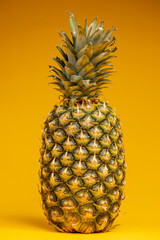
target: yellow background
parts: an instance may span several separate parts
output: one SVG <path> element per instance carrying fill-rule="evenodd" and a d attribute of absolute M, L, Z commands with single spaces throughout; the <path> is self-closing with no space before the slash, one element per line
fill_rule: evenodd
<path fill-rule="evenodd" d="M 66 1 L 36 0 L 21 1 L 1 0 L 0 7 L 1 36 L 0 41 L 1 52 L 0 63 L 0 115 L 0 124 L 1 128 L 0 135 L 1 158 L 0 167 L 0 235 L 5 239 L 64 239 L 68 240 L 73 238 L 80 239 L 82 235 L 55 233 L 47 223 L 42 211 L 40 197 L 38 193 L 38 167 L 41 127 L 47 114 L 58 101 L 58 93 L 48 86 L 48 65 L 52 63 L 51 56 L 59 55 L 56 45 L 62 43 L 57 31 L 63 30 L 69 33 L 69 24 L 67 10 L 73 12 L 80 24 L 84 24 L 84 18 L 87 17 L 90 23 L 97 15 L 99 22 L 105 20 L 105 27 L 117 26 L 118 30 L 115 34 L 117 38 L 118 56 L 114 63 L 117 72 L 111 77 L 113 84 L 103 91 L 111 106 L 115 108 L 121 119 L 123 129 L 126 152 L 127 170 L 127 185 L 125 191 L 126 198 L 121 209 L 121 214 L 114 224 L 121 224 L 109 233 L 99 234 L 83 235 L 84 239 L 153 239 L 160 239 L 160 216 L 160 183 L 159 179 L 160 173 L 160 148 L 159 144 L 160 130 L 160 99 L 159 95 L 160 87 L 160 2 L 156 0 L 137 0 L 133 1 L 117 0 L 112 1 L 102 0 L 70 0 Z"/>

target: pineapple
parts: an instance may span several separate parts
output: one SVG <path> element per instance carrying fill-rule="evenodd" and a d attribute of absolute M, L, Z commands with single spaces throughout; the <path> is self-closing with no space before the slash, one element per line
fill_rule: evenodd
<path fill-rule="evenodd" d="M 64 31 L 59 33 L 63 41 L 63 49 L 57 46 L 63 58 L 52 58 L 60 67 L 48 66 L 53 73 L 51 84 L 56 85 L 56 89 L 61 93 L 62 99 L 60 104 L 54 106 L 44 123 L 44 127 L 42 131 L 42 144 L 40 150 L 40 171 L 39 171 L 41 187 L 40 191 L 42 199 L 42 206 L 49 223 L 53 225 L 58 231 L 69 232 L 90 233 L 108 231 L 116 217 L 118 216 L 121 203 L 123 199 L 123 191 L 125 183 L 125 173 L 126 169 L 122 131 L 120 121 L 115 112 L 107 103 L 100 100 L 101 90 L 104 85 L 109 83 L 108 77 L 114 70 L 109 60 L 113 57 L 112 53 L 117 49 L 111 46 L 115 43 L 115 37 L 111 35 L 116 29 L 107 30 L 103 29 L 103 22 L 97 25 L 97 17 L 89 26 L 86 20 L 84 28 L 77 23 L 74 15 L 70 13 L 70 24 L 72 39 L 71 41 Z"/>

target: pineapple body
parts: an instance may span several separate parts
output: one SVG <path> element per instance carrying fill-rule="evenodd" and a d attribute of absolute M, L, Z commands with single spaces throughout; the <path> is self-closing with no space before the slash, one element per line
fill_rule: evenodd
<path fill-rule="evenodd" d="M 97 101 L 84 104 L 82 103 L 70 105 L 65 104 L 59 106 L 55 106 L 46 119 L 42 133 L 42 145 L 40 151 L 41 155 L 40 160 L 40 169 L 41 195 L 45 214 L 48 220 L 58 231 L 71 232 L 89 233 L 107 231 L 119 213 L 119 209 L 123 196 L 123 190 L 125 183 L 125 161 L 122 132 L 120 121 L 115 112 L 106 102 Z"/>

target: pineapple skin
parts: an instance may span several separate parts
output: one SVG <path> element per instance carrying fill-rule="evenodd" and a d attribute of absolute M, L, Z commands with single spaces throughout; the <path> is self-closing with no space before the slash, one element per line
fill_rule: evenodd
<path fill-rule="evenodd" d="M 41 187 L 40 190 L 42 201 L 42 206 L 45 214 L 49 222 L 57 231 L 68 232 L 91 233 L 108 231 L 116 217 L 119 215 L 119 210 L 123 197 L 123 192 L 125 184 L 125 175 L 126 169 L 122 130 L 119 118 L 109 105 L 105 102 L 97 101 L 96 103 L 88 104 L 79 104 L 70 106 L 66 104 L 57 106 L 56 104 L 48 116 L 44 123 L 44 127 L 42 131 L 42 144 L 40 150 L 40 167 L 39 174 Z"/>

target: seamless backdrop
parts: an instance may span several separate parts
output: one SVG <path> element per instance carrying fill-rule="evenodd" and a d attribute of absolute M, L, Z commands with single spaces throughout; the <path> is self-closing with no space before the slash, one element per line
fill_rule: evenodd
<path fill-rule="evenodd" d="M 160 133 L 160 32 L 160 2 L 156 0 L 114 1 L 102 0 L 98 1 L 84 0 L 79 1 L 71 0 L 66 1 L 44 0 L 27 0 L 0 0 L 0 19 L 1 29 L 0 46 L 1 50 L 0 65 L 0 124 L 1 128 L 0 141 L 1 154 L 0 169 L 0 226 L 3 239 L 42 239 L 63 238 L 70 239 L 74 237 L 80 239 L 81 235 L 64 234 L 52 232 L 52 228 L 48 226 L 42 212 L 40 197 L 38 193 L 38 167 L 41 127 L 45 118 L 54 105 L 58 103 L 58 93 L 48 85 L 48 65 L 52 63 L 51 56 L 59 55 L 56 45 L 62 43 L 57 31 L 63 30 L 69 34 L 69 17 L 66 11 L 68 10 L 75 14 L 78 22 L 83 24 L 86 16 L 90 22 L 98 15 L 98 22 L 105 20 L 105 27 L 111 28 L 113 26 L 118 28 L 116 34 L 118 51 L 116 52 L 118 57 L 114 61 L 116 72 L 110 79 L 114 82 L 104 92 L 104 96 L 116 110 L 121 119 L 123 129 L 126 152 L 127 172 L 127 183 L 125 191 L 126 198 L 122 206 L 120 215 L 114 224 L 121 224 L 109 233 L 82 236 L 86 239 L 100 238 L 109 239 L 160 239 L 159 229 L 160 225 L 159 217 L 160 213 L 160 179 L 160 143 L 159 139 Z"/>

